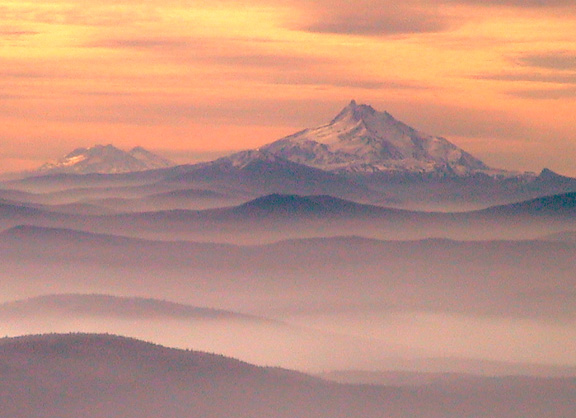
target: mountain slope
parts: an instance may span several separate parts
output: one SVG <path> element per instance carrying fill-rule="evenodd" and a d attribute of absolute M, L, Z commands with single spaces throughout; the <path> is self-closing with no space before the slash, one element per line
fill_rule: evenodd
<path fill-rule="evenodd" d="M 372 196 L 374 192 L 357 183 L 342 176 L 302 164 L 293 162 L 265 151 L 245 151 L 210 162 L 193 166 L 186 172 L 165 180 L 163 184 L 191 185 L 195 187 L 204 187 L 229 192 L 227 191 L 250 193 L 254 196 L 273 193 L 294 194 L 327 194 L 347 198 L 364 198 Z"/>
<path fill-rule="evenodd" d="M 0 304 L 0 319 L 9 320 L 43 318 L 49 317 L 53 320 L 57 318 L 81 318 L 85 317 L 124 318 L 135 320 L 142 320 L 158 318 L 163 319 L 229 319 L 259 321 L 264 321 L 264 319 L 222 310 L 198 307 L 149 298 L 125 297 L 119 297 L 101 294 L 59 294 L 42 296 Z"/>
<path fill-rule="evenodd" d="M 432 387 L 416 391 L 389 387 L 343 385 L 329 382 L 298 373 L 280 369 L 261 368 L 228 358 L 199 352 L 170 349 L 136 340 L 106 335 L 75 334 L 34 336 L 0 340 L 0 418 L 102 418 L 131 418 L 136 417 L 161 418 L 348 418 L 353 417 L 376 418 L 426 418 L 489 417 L 508 418 L 569 417 L 573 411 L 576 394 L 574 379 L 531 379 L 529 383 L 516 379 L 502 380 L 496 391 L 473 385 L 465 391 L 448 391 Z"/>
<path fill-rule="evenodd" d="M 151 152 L 147 150 L 140 146 L 132 148 L 128 153 L 129 155 L 141 162 L 146 166 L 146 169 L 152 169 L 165 168 L 169 167 L 174 166 L 174 163 L 167 159 Z"/>
<path fill-rule="evenodd" d="M 348 363 L 361 367 L 367 359 L 384 359 L 388 355 L 408 352 L 406 348 L 392 345 L 380 340 L 332 333 L 304 327 L 291 325 L 282 321 L 224 310 L 208 308 L 150 298 L 113 296 L 102 294 L 69 293 L 65 294 L 54 294 L 0 303 L 0 327 L 4 335 L 15 336 L 24 334 L 81 332 L 92 333 L 108 333 L 127 336 L 174 347 L 185 348 L 193 347 L 201 351 L 215 352 L 261 365 L 273 365 L 300 369 L 336 367 L 344 367 L 339 359 L 359 359 L 358 363 Z"/>
<path fill-rule="evenodd" d="M 317 128 L 308 129 L 279 140 L 260 149 L 292 161 L 330 171 L 341 172 L 380 172 L 384 171 L 417 172 L 425 172 L 446 171 L 458 174 L 466 174 L 475 170 L 485 170 L 489 168 L 482 162 L 443 138 L 422 133 L 398 121 L 386 112 L 378 112 L 369 105 L 359 105 L 353 100 L 340 114 L 328 124 Z"/>
<path fill-rule="evenodd" d="M 487 216 L 507 216 L 507 215 L 519 217 L 525 216 L 538 217 L 565 218 L 572 219 L 576 217 L 576 192 L 547 196 L 511 204 L 492 207 L 481 211 L 473 212 Z"/>
<path fill-rule="evenodd" d="M 328 195 L 314 195 L 306 196 L 279 194 L 272 194 L 257 198 L 230 209 L 222 209 L 216 212 L 230 216 L 240 216 L 265 219 L 276 217 L 282 217 L 287 220 L 295 220 L 299 218 L 360 218 L 393 217 L 406 218 L 410 216 L 412 212 L 378 206 L 362 204 Z"/>
<path fill-rule="evenodd" d="M 117 197 L 86 199 L 85 202 L 98 206 L 107 208 L 123 212 L 143 212 L 163 210 L 175 210 L 179 209 L 188 210 L 193 210 L 210 209 L 239 204 L 249 199 L 232 193 L 226 194 L 204 189 L 179 189 L 146 195 L 142 197 L 123 198 Z"/>

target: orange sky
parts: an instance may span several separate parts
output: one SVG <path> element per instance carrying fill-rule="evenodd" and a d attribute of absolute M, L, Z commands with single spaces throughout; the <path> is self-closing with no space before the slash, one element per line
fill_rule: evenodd
<path fill-rule="evenodd" d="M 300 129 L 326 123 L 353 98 L 362 103 L 368 103 L 425 132 L 443 136 L 492 165 L 504 168 L 538 171 L 545 166 L 564 174 L 576 176 L 576 7 L 573 0 L 329 0 L 219 0 L 45 0 L 0 1 L 0 172 L 32 168 L 81 146 L 108 142 L 124 148 L 141 145 L 184 163 L 267 143 Z"/>

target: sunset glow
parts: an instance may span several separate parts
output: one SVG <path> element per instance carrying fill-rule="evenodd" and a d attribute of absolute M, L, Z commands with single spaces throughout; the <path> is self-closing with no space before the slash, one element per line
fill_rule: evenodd
<path fill-rule="evenodd" d="M 0 171 L 15 171 L 34 168 L 77 147 L 109 142 L 121 147 L 145 146 L 181 163 L 192 162 L 228 152 L 259 146 L 301 129 L 329 121 L 351 99 L 370 104 L 423 131 L 441 135 L 495 167 L 538 171 L 546 166 L 565 175 L 576 175 L 576 138 L 573 133 L 576 110 L 576 8 L 571 0 L 542 1 L 412 0 L 403 2 L 363 0 L 352 3 L 342 0 L 308 2 L 300 0 L 203 1 L 197 0 L 44 1 L 0 1 L 0 121 Z"/>

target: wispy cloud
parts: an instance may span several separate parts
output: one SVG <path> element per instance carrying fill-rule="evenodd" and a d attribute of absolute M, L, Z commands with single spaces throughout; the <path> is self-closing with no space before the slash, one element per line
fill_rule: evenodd
<path fill-rule="evenodd" d="M 570 73 L 562 73 L 546 74 L 538 72 L 533 72 L 527 73 L 524 72 L 520 73 L 511 73 L 491 74 L 477 75 L 472 78 L 479 79 L 501 81 L 510 81 L 515 82 L 517 81 L 524 82 L 548 83 L 559 84 L 576 85 L 576 74 Z"/>
<path fill-rule="evenodd" d="M 437 6 L 413 0 L 408 0 L 403 2 L 383 0 L 377 2 L 366 0 L 361 0 L 354 2 L 341 0 L 314 2 L 314 7 L 310 11 L 311 21 L 300 24 L 299 29 L 312 32 L 342 34 L 380 36 L 435 32 L 445 31 L 454 25 L 454 21 Z"/>
<path fill-rule="evenodd" d="M 36 31 L 16 30 L 0 30 L 0 37 L 13 37 L 30 36 L 39 34 L 40 33 Z"/>
<path fill-rule="evenodd" d="M 28 3 L 5 5 L 0 5 L 0 15 L 6 21 L 10 21 L 24 23 L 91 26 L 121 26 L 138 22 L 159 21 L 158 9 L 150 4 L 127 4 L 123 2 L 112 3 L 106 2 L 76 4 L 67 2 L 52 1 L 36 4 Z"/>
<path fill-rule="evenodd" d="M 87 47 L 94 47 L 147 52 L 160 55 L 166 60 L 185 65 L 206 64 L 229 68 L 238 76 L 243 70 L 261 70 L 256 74 L 244 71 L 244 77 L 251 78 L 257 77 L 263 82 L 276 85 L 345 87 L 369 90 L 391 89 L 396 90 L 420 90 L 429 88 L 421 83 L 410 82 L 397 79 L 388 79 L 359 74 L 350 74 L 347 70 L 349 64 L 345 58 L 331 58 L 294 52 L 289 52 L 287 48 L 267 45 L 270 41 L 263 44 L 242 39 L 196 38 L 115 38 L 98 40 L 87 45 Z"/>
<path fill-rule="evenodd" d="M 574 0 L 445 0 L 445 2 L 450 3 L 471 4 L 490 7 L 497 6 L 503 6 L 523 8 L 550 8 L 574 6 Z"/>
<path fill-rule="evenodd" d="M 205 47 L 205 41 L 186 37 L 135 37 L 131 38 L 110 38 L 97 40 L 84 45 L 86 47 L 98 48 L 121 49 L 150 50 L 158 50 L 162 51 L 179 49 L 177 50 L 193 48 Z"/>
<path fill-rule="evenodd" d="M 53 78 L 58 75 L 50 71 L 30 70 L 0 70 L 0 79 L 34 79 L 49 78 Z"/>
<path fill-rule="evenodd" d="M 292 6 L 306 11 L 301 19 L 296 25 L 297 29 L 319 33 L 377 36 L 408 35 L 412 34 L 445 32 L 458 27 L 467 21 L 478 17 L 474 12 L 459 13 L 453 8 L 460 6 L 472 6 L 484 9 L 502 7 L 524 9 L 529 11 L 535 9 L 542 10 L 546 9 L 555 12 L 559 9 L 564 10 L 574 6 L 574 0 L 439 0 L 435 1 L 423 0 L 406 0 L 402 1 L 388 0 L 373 1 L 369 0 L 359 0 L 352 2 L 345 0 L 320 0 L 313 2 L 305 2 L 298 0 L 287 1 Z"/>
<path fill-rule="evenodd" d="M 552 98 L 570 97 L 572 89 L 570 86 L 576 86 L 576 53 L 571 51 L 550 51 L 548 52 L 526 53 L 509 58 L 512 68 L 507 71 L 499 73 L 476 75 L 472 78 L 507 82 L 529 82 L 539 84 L 545 83 L 569 86 L 553 89 L 549 88 L 541 89 L 514 89 L 509 92 L 519 97 L 532 98 Z"/>
<path fill-rule="evenodd" d="M 306 54 L 285 52 L 275 49 L 271 52 L 269 47 L 261 48 L 261 44 L 239 39 L 205 38 L 183 37 L 141 37 L 139 38 L 112 38 L 98 40 L 84 45 L 90 48 L 103 48 L 124 50 L 143 51 L 159 55 L 173 62 L 184 64 L 202 63 L 227 66 L 235 68 L 242 67 L 273 68 L 289 71 L 300 69 L 309 69 L 316 65 L 328 65 L 334 62 L 330 59 Z"/>
<path fill-rule="evenodd" d="M 273 80 L 273 84 L 298 85 L 305 85 L 312 86 L 317 85 L 322 86 L 347 87 L 370 90 L 381 90 L 385 89 L 392 90 L 420 90 L 427 89 L 430 87 L 417 83 L 403 82 L 396 80 L 383 80 L 363 78 L 358 76 L 349 78 L 345 78 L 340 76 L 328 75 L 314 75 L 302 73 L 300 74 L 284 74 L 277 77 Z"/>
<path fill-rule="evenodd" d="M 535 89 L 523 89 L 511 90 L 507 91 L 507 94 L 517 97 L 522 98 L 540 100 L 554 100 L 570 98 L 576 98 L 576 87 L 567 87 L 565 88 Z"/>
<path fill-rule="evenodd" d="M 527 54 L 516 58 L 516 61 L 519 65 L 531 67 L 535 67 L 547 69 L 560 70 L 576 70 L 576 52 L 570 51 L 550 51 L 552 52 L 536 53 Z"/>
<path fill-rule="evenodd" d="M 336 14 L 326 19 L 320 20 L 310 24 L 301 26 L 300 29 L 312 32 L 323 33 L 379 36 L 434 32 L 440 32 L 446 30 L 451 26 L 449 21 L 439 16 L 422 14 L 410 17 L 406 16 L 383 14 L 373 14 L 369 11 L 364 12 L 359 11 L 351 13 Z"/>
<path fill-rule="evenodd" d="M 14 94 L 0 94 L 0 100 L 18 100 L 26 98 L 26 96 Z"/>

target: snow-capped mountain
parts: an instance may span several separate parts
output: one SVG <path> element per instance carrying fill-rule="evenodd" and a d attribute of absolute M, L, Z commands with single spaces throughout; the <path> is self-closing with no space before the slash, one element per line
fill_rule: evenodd
<path fill-rule="evenodd" d="M 443 138 L 422 133 L 393 118 L 389 113 L 377 111 L 369 105 L 359 104 L 353 101 L 327 125 L 305 130 L 279 140 L 260 149 L 291 161 L 329 171 L 366 173 L 396 171 L 401 172 L 419 172 L 423 173 L 439 171 L 466 174 L 476 170 L 486 170 L 490 168 L 481 161 Z"/>
<path fill-rule="evenodd" d="M 74 173 L 78 174 L 101 173 L 124 173 L 148 170 L 153 169 L 170 167 L 175 164 L 166 159 L 150 152 L 141 147 L 137 147 L 127 152 L 119 149 L 111 145 L 96 145 L 89 148 L 78 148 L 55 162 L 47 163 L 41 166 L 38 171 L 44 174 L 50 173 Z"/>

